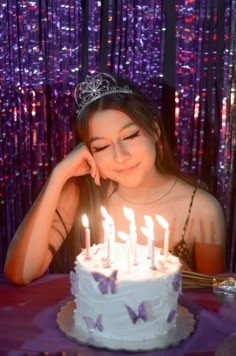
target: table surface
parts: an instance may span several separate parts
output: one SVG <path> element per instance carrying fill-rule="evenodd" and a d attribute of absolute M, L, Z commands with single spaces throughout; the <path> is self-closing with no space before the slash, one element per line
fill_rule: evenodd
<path fill-rule="evenodd" d="M 10 284 L 2 276 L 0 279 L 0 355 L 43 355 L 44 353 L 48 355 L 84 355 L 88 356 L 99 355 L 109 356 L 114 355 L 133 355 L 122 351 L 111 351 L 98 349 L 82 345 L 66 336 L 60 329 L 57 323 L 57 315 L 60 310 L 68 301 L 73 300 L 70 290 L 69 274 L 48 274 L 27 286 L 15 286 Z M 179 303 L 184 306 L 193 314 L 196 321 L 196 326 L 192 335 L 187 339 L 176 346 L 165 350 L 159 350 L 147 352 L 140 352 L 139 355 L 151 356 L 156 355 L 164 356 L 181 355 L 214 355 L 214 353 L 225 338 L 236 331 L 236 300 L 221 300 L 213 294 L 211 290 L 184 290 L 184 292 L 180 297 Z"/>

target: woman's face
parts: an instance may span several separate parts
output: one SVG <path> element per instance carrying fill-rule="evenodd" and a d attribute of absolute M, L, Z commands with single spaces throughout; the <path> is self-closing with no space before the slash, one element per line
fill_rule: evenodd
<path fill-rule="evenodd" d="M 145 186 L 150 183 L 155 179 L 157 173 L 155 165 L 156 155 L 155 137 L 151 136 L 139 126 L 130 119 L 126 114 L 116 110 L 109 110 L 98 111 L 89 119 L 89 136 L 90 148 L 99 169 L 100 173 L 103 178 L 108 178 L 126 187 L 132 187 Z"/>

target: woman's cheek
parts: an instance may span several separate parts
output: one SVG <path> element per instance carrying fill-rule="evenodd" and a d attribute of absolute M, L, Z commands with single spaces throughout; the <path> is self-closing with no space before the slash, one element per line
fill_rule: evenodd
<path fill-rule="evenodd" d="M 95 154 L 94 158 L 96 163 L 99 170 L 100 175 L 103 179 L 107 179 L 107 174 L 105 173 L 107 170 L 108 165 L 106 160 L 104 160 L 99 157 L 98 159 Z"/>
<path fill-rule="evenodd" d="M 108 178 L 106 175 L 101 172 L 100 173 L 101 178 L 105 180 L 106 179 Z"/>
<path fill-rule="evenodd" d="M 104 165 L 100 165 L 100 167 L 98 164 L 98 167 L 100 174 L 103 179 L 107 179 L 108 178 L 107 175 L 107 170 L 108 166 L 106 164 L 104 168 Z"/>

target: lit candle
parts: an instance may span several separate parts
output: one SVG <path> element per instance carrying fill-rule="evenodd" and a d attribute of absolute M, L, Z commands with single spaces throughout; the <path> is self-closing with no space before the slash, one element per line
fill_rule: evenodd
<path fill-rule="evenodd" d="M 151 269 L 156 269 L 155 262 L 155 248 L 154 229 L 154 223 L 152 217 L 145 215 L 144 217 L 145 225 L 147 226 L 141 228 L 142 233 L 148 238 L 148 255 L 147 257 L 151 259 Z"/>
<path fill-rule="evenodd" d="M 83 214 L 82 217 L 82 224 L 84 228 L 85 238 L 86 257 L 87 261 L 88 260 L 91 258 L 90 255 L 90 233 L 89 222 L 88 218 L 86 214 Z"/>
<path fill-rule="evenodd" d="M 157 220 L 161 226 L 165 229 L 164 240 L 164 255 L 165 259 L 167 259 L 169 246 L 169 225 L 167 221 L 161 216 L 157 214 L 156 216 Z"/>
<path fill-rule="evenodd" d="M 111 236 L 109 232 L 109 225 L 105 219 L 102 223 L 103 224 L 104 234 L 104 243 L 106 250 L 106 267 L 110 267 L 111 265 Z"/>
<path fill-rule="evenodd" d="M 153 237 L 151 240 L 150 238 L 150 242 L 151 256 L 151 269 L 156 270 L 155 261 L 155 242 Z"/>
<path fill-rule="evenodd" d="M 110 225 L 114 225 L 114 222 L 112 217 L 110 216 L 112 215 L 109 215 L 106 209 L 102 206 L 101 207 L 101 212 L 104 218 L 107 220 Z"/>
<path fill-rule="evenodd" d="M 127 272 L 131 271 L 130 270 L 130 234 L 127 234 L 121 231 L 118 231 L 117 233 L 118 237 L 124 241 L 125 241 L 126 247 L 126 258 Z"/>
<path fill-rule="evenodd" d="M 115 240 L 115 228 L 113 219 L 108 213 L 106 209 L 102 206 L 101 209 L 102 214 L 105 219 L 103 222 L 104 234 L 104 243 L 107 253 L 106 263 L 106 267 L 111 267 L 112 253 L 113 248 L 112 248 L 114 240 Z"/>
<path fill-rule="evenodd" d="M 130 222 L 129 226 L 130 242 L 132 247 L 133 255 L 133 264 L 136 265 L 137 265 L 137 236 L 135 218 L 134 210 L 125 206 L 124 205 L 123 210 L 124 215 Z"/>

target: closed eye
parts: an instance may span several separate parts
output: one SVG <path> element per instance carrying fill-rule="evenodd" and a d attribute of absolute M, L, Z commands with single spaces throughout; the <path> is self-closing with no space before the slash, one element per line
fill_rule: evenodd
<path fill-rule="evenodd" d="M 97 147 L 95 147 L 93 148 L 94 152 L 99 152 L 109 147 L 109 145 L 105 145 L 107 146 Z"/>
<path fill-rule="evenodd" d="M 134 138 L 138 137 L 141 131 L 140 129 L 138 130 L 134 133 L 128 136 L 123 139 L 124 140 L 134 139 Z M 104 145 L 106 146 L 98 147 L 93 147 L 93 149 L 94 153 L 103 151 L 104 150 L 109 147 L 111 146 L 109 145 Z"/>
<path fill-rule="evenodd" d="M 128 136 L 123 139 L 125 140 L 132 139 L 138 136 L 139 136 L 141 130 L 139 130 L 137 131 L 131 135 Z"/>

